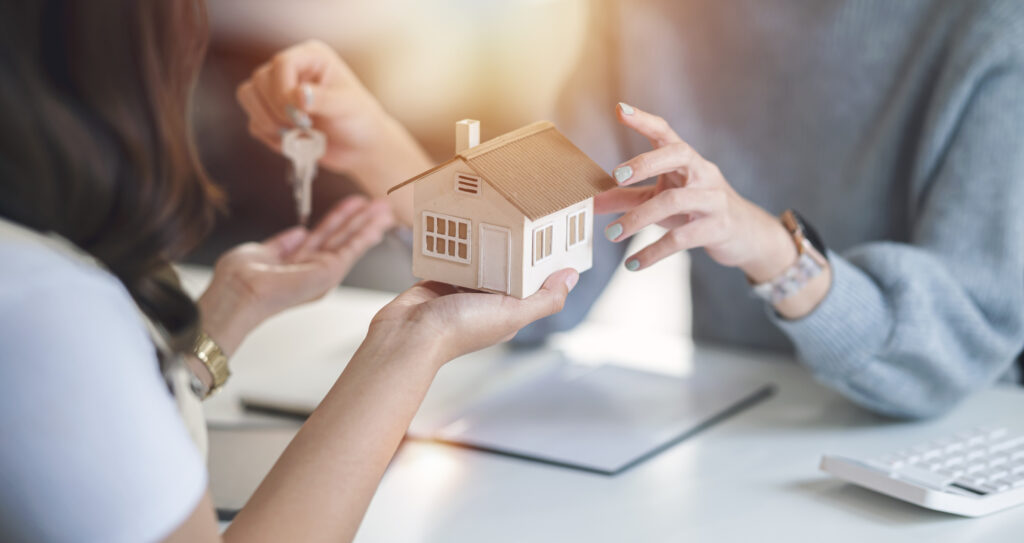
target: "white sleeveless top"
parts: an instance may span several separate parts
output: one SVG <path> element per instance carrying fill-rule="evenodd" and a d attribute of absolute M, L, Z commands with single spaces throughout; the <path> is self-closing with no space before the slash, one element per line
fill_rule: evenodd
<path fill-rule="evenodd" d="M 0 218 L 0 482 L 0 541 L 157 541 L 169 535 L 195 509 L 207 486 L 205 462 L 207 439 L 200 403 L 189 387 L 190 376 L 180 357 L 167 356 L 161 369 L 154 345 L 166 347 L 161 337 L 143 316 L 122 284 L 93 258 L 59 236 L 46 236 Z"/>

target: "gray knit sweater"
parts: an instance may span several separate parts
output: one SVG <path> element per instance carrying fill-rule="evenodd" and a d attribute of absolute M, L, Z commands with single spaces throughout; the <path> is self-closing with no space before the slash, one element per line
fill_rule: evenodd
<path fill-rule="evenodd" d="M 680 135 L 720 168 L 737 191 L 774 214 L 794 207 L 815 226 L 830 249 L 835 278 L 828 296 L 811 315 L 796 321 L 783 320 L 751 296 L 742 273 L 716 265 L 701 251 L 694 251 L 691 275 L 696 339 L 761 349 L 796 350 L 802 363 L 822 381 L 875 412 L 901 417 L 929 417 L 950 408 L 972 391 L 1012 375 L 1024 343 L 1024 0 L 629 0 L 598 10 L 593 35 L 562 102 L 558 125 L 606 169 L 649 148 L 646 140 L 626 133 L 613 120 L 613 106 L 619 99 L 664 116 Z M 621 260 L 624 245 L 597 240 L 594 270 L 584 274 L 564 313 L 521 333 L 526 341 L 579 321 Z"/>

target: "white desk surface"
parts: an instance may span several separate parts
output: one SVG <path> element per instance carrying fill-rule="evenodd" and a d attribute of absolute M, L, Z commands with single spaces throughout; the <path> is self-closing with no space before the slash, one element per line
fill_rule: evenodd
<path fill-rule="evenodd" d="M 818 384 L 792 360 L 698 346 L 687 371 L 757 376 L 777 385 L 775 396 L 619 475 L 609 477 L 433 443 L 406 441 L 382 480 L 357 537 L 358 542 L 687 541 L 1020 541 L 1024 532 L 1024 507 L 975 520 L 928 511 L 830 478 L 816 469 L 822 453 L 877 454 L 983 424 L 999 424 L 1024 433 L 1024 388 L 1001 386 L 976 394 L 940 420 L 921 422 L 893 422 L 872 415 Z M 322 302 L 285 314 L 263 325 L 249 338 L 233 362 L 234 381 L 207 406 L 211 424 L 210 485 L 218 507 L 238 507 L 243 504 L 298 429 L 297 421 L 247 414 L 238 408 L 231 388 L 245 383 L 246 375 L 262 365 L 295 364 L 304 357 L 343 355 L 363 332 L 369 318 L 391 295 L 341 288 Z M 483 393 L 543 363 L 544 355 L 522 355 L 516 363 L 497 356 L 499 349 L 456 361 L 443 368 L 420 414 L 425 416 L 452 401 Z M 185 284 L 195 289 L 204 282 L 204 273 L 188 270 Z"/>

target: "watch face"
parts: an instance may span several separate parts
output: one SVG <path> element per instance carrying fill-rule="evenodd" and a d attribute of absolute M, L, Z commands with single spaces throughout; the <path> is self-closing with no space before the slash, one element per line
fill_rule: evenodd
<path fill-rule="evenodd" d="M 821 239 L 816 230 L 797 212 L 793 209 L 793 215 L 796 219 L 805 237 L 811 244 L 823 257 L 827 258 L 827 249 Z"/>

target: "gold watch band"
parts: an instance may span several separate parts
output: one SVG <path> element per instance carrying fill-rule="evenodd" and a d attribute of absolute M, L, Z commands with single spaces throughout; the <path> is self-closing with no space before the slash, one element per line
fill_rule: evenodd
<path fill-rule="evenodd" d="M 220 389 L 231 375 L 228 365 L 228 359 L 218 344 L 208 335 L 202 331 L 197 338 L 193 348 L 193 354 L 205 365 L 212 375 L 213 383 L 208 395 L 213 393 Z"/>

